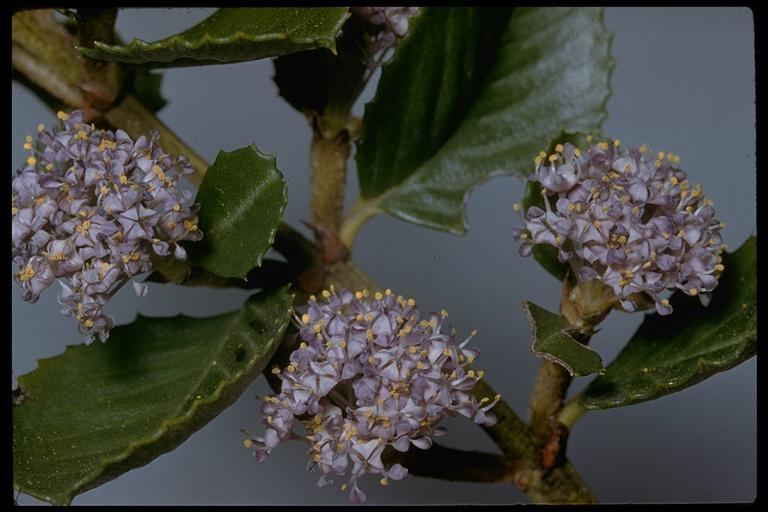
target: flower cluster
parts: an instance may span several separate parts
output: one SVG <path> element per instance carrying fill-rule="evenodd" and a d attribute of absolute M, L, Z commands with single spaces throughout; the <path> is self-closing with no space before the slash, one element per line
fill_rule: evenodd
<path fill-rule="evenodd" d="M 396 44 L 398 38 L 404 37 L 408 31 L 409 19 L 418 12 L 419 7 L 351 7 L 352 13 L 374 26 L 380 29 L 374 33 L 365 33 L 365 52 L 369 69 L 374 70 L 384 58 L 386 52 Z"/>
<path fill-rule="evenodd" d="M 245 440 L 245 447 L 254 447 L 254 454 L 260 462 L 266 461 L 272 448 L 289 438 L 306 439 L 311 443 L 309 469 L 320 470 L 319 487 L 332 483 L 330 474 L 351 475 L 341 490 L 350 488 L 349 501 L 359 504 L 365 497 L 356 481 L 366 473 L 379 474 L 382 486 L 405 477 L 408 471 L 398 463 L 384 468 L 381 455 L 387 446 L 404 453 L 413 445 L 424 450 L 432 446 L 431 436 L 444 435 L 445 429 L 436 425 L 446 416 L 459 414 L 485 425 L 495 424 L 495 417 L 486 413 L 500 398 L 484 398 L 478 402 L 471 391 L 484 372 L 470 368 L 479 353 L 476 349 L 465 348 L 472 336 L 457 345 L 453 333 L 444 332 L 447 312 L 432 313 L 422 320 L 415 300 L 393 295 L 390 290 L 375 294 L 372 301 L 367 291 L 334 293 L 333 289 L 322 294 L 326 301 L 319 302 L 311 296 L 307 312 L 298 318 L 300 345 L 291 355 L 288 367 L 272 369 L 282 380 L 281 393 L 264 398 L 262 409 L 266 431 L 264 437 Z M 306 437 L 295 434 L 294 428 L 299 416 L 305 417 Z"/>
<path fill-rule="evenodd" d="M 185 240 L 201 240 L 202 234 L 197 225 L 196 207 L 182 205 L 190 199 L 190 194 L 177 190 L 178 175 L 192 171 L 185 157 L 170 158 L 158 145 L 159 134 L 155 131 L 134 141 L 123 130 L 105 131 L 84 123 L 84 113 L 75 110 L 69 114 L 58 112 L 59 124 L 49 130 L 39 124 L 36 137 L 27 136 L 25 147 L 30 153 L 25 166 L 18 170 L 12 184 L 12 257 L 19 270 L 14 276 L 24 290 L 21 298 L 32 303 L 56 278 L 63 278 L 59 301 L 64 307 L 61 312 L 76 317 L 88 343 L 96 332 L 105 341 L 113 322 L 103 311 L 104 306 L 115 292 L 133 276 L 151 269 L 150 254 L 165 256 L 172 252 L 177 259 L 186 259 L 186 252 L 178 243 Z M 137 293 L 143 296 L 146 284 L 133 283 Z"/>
<path fill-rule="evenodd" d="M 612 289 L 623 309 L 633 312 L 646 296 L 652 299 L 659 314 L 666 315 L 672 312 L 669 300 L 661 295 L 667 290 L 677 288 L 691 296 L 697 296 L 706 306 L 724 268 L 720 254 L 725 248 L 720 233 L 725 224 L 716 219 L 712 200 L 704 197 L 700 185 L 690 185 L 685 172 L 679 168 L 680 157 L 663 151 L 653 154 L 646 145 L 621 151 L 619 140 L 592 145 L 584 152 L 570 144 L 557 145 L 555 155 L 541 151 L 535 159 L 535 171 L 529 179 L 540 183 L 545 209 L 530 205 L 524 217 L 526 229 L 514 229 L 515 238 L 524 240 L 519 250 L 522 256 L 530 255 L 534 244 L 547 244 L 557 248 L 560 261 L 569 263 L 574 273 L 581 281 L 598 280 Z M 517 203 L 513 209 L 522 211 Z"/>

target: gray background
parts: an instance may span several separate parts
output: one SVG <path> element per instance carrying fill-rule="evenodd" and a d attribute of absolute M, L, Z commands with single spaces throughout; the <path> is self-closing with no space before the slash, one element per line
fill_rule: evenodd
<path fill-rule="evenodd" d="M 755 230 L 755 141 L 753 20 L 750 10 L 737 8 L 607 8 L 605 20 L 614 37 L 612 50 L 617 62 L 604 132 L 632 146 L 643 143 L 682 155 L 683 166 L 715 202 L 719 218 L 727 222 L 725 241 L 734 250 Z M 490 382 L 520 414 L 525 414 L 527 397 L 539 362 L 528 354 L 529 326 L 518 304 L 525 298 L 556 311 L 560 286 L 531 259 L 520 258 L 509 230 L 519 222 L 510 206 L 523 196 L 523 184 L 511 178 L 497 178 L 475 190 L 468 203 L 469 234 L 462 238 L 429 230 L 380 215 L 362 229 L 353 256 L 381 285 L 417 299 L 424 310 L 448 309 L 459 334 L 479 327 L 476 343 L 483 351 L 480 361 Z M 755 359 L 679 393 L 640 405 L 586 414 L 572 432 L 569 457 L 602 502 L 662 502 L 753 501 L 756 491 L 756 368 Z M 74 499 L 77 504 L 345 504 L 347 496 L 335 486 L 316 488 L 317 473 L 305 473 L 305 446 L 293 442 L 280 446 L 267 464 L 257 464 L 242 446 L 239 428 L 261 433 L 256 395 L 269 392 L 262 376 L 230 408 L 172 452 Z M 277 154 L 278 165 L 290 182 L 286 220 L 293 225 L 309 217 L 307 165 L 310 130 L 304 119 L 277 96 L 270 61 L 164 71 L 163 93 L 171 101 L 159 116 L 211 162 L 219 149 L 231 150 L 255 142 L 263 152 Z M 58 315 L 55 285 L 34 306 L 21 301 L 17 285 L 12 285 L 14 373 L 20 375 L 35 369 L 37 358 L 54 356 L 79 339 L 74 320 Z M 139 299 L 126 286 L 108 307 L 119 323 L 132 322 L 137 312 L 159 317 L 178 313 L 205 316 L 236 309 L 248 294 L 232 290 L 179 289 L 169 285 L 151 285 L 148 298 Z M 510 485 L 459 483 L 411 477 L 382 489 L 372 477 L 362 483 L 371 504 L 426 503 L 526 503 L 526 496 Z M 117 18 L 120 35 L 154 40 L 189 26 L 209 15 L 210 9 L 127 9 Z M 24 161 L 23 138 L 40 122 L 51 123 L 55 116 L 21 86 L 13 85 L 12 169 Z M 610 362 L 643 318 L 613 312 L 591 344 Z M 450 446 L 491 451 L 495 448 L 482 431 L 466 420 L 448 421 L 449 435 L 441 441 Z M 348 195 L 354 197 L 357 185 L 352 163 Z M 577 379 L 572 391 L 579 391 L 590 379 Z M 40 503 L 29 496 L 20 496 L 21 504 Z M 370 85 L 363 98 L 366 102 L 373 95 Z"/>

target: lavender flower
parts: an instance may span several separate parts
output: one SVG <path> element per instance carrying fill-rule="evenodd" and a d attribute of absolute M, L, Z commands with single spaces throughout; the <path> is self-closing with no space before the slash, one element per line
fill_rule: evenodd
<path fill-rule="evenodd" d="M 85 124 L 82 111 L 58 112 L 59 124 L 49 130 L 39 124 L 36 137 L 28 136 L 24 146 L 30 153 L 25 166 L 18 170 L 12 184 L 12 257 L 19 270 L 14 277 L 24 290 L 21 298 L 32 303 L 57 278 L 63 279 L 59 302 L 65 306 L 62 313 L 78 318 L 80 331 L 87 335 L 86 342 L 91 343 L 96 332 L 103 342 L 114 322 L 102 310 L 113 294 L 133 276 L 151 269 L 150 254 L 167 255 L 172 251 L 177 259 L 185 259 L 186 253 L 178 243 L 185 240 L 201 240 L 202 234 L 197 226 L 196 206 L 183 206 L 190 198 L 190 194 L 177 190 L 178 176 L 192 171 L 185 157 L 170 158 L 158 145 L 159 134 L 155 131 L 134 141 L 123 131 L 96 130 L 94 126 Z M 135 282 L 134 287 L 140 296 L 146 292 L 146 286 Z"/>
<path fill-rule="evenodd" d="M 515 238 L 523 240 L 520 255 L 529 256 L 535 244 L 547 244 L 557 248 L 560 261 L 569 263 L 579 281 L 597 280 L 610 288 L 624 310 L 633 311 L 648 298 L 652 300 L 658 313 L 664 316 L 673 312 L 669 300 L 661 296 L 668 290 L 677 288 L 691 296 L 698 296 L 702 304 L 706 306 L 724 268 L 720 254 L 725 248 L 719 231 L 726 225 L 716 219 L 712 200 L 704 196 L 700 185 L 692 186 L 679 166 L 681 157 L 661 151 L 653 155 L 646 145 L 621 152 L 620 141 L 601 142 L 582 151 L 570 144 L 557 145 L 555 154 L 547 156 L 542 150 L 535 159 L 536 170 L 529 178 L 541 184 L 545 210 L 532 205 L 524 216 L 525 228 L 513 230 Z M 517 203 L 513 209 L 522 211 Z"/>
<path fill-rule="evenodd" d="M 432 313 L 422 320 L 414 300 L 392 295 L 391 291 L 376 293 L 371 301 L 367 291 L 334 293 L 333 289 L 321 293 L 326 300 L 321 303 L 310 297 L 307 313 L 295 318 L 300 327 L 300 346 L 291 354 L 288 366 L 271 370 L 282 379 L 281 393 L 264 397 L 262 409 L 266 431 L 263 437 L 244 440 L 245 447 L 253 447 L 258 462 L 267 461 L 271 449 L 287 439 L 307 440 L 311 445 L 308 471 L 316 468 L 320 471 L 319 487 L 332 483 L 331 474 L 349 475 L 348 482 L 342 485 L 342 490 L 350 489 L 349 500 L 356 504 L 365 500 L 365 494 L 359 489 L 357 479 L 368 473 L 379 475 L 382 486 L 405 477 L 408 471 L 398 463 L 386 468 L 380 457 L 387 446 L 404 453 L 413 445 L 424 450 L 432 445 L 431 436 L 445 435 L 445 429 L 436 425 L 446 416 L 460 414 L 484 425 L 494 425 L 496 417 L 486 413 L 500 398 L 484 398 L 478 402 L 472 394 L 472 389 L 484 373 L 470 368 L 479 353 L 476 349 L 465 348 L 472 336 L 457 345 L 453 333 L 443 332 L 447 312 Z M 293 430 L 300 421 L 308 431 L 304 437 Z"/>
<path fill-rule="evenodd" d="M 365 53 L 367 57 L 367 64 L 369 69 L 373 70 L 383 61 L 388 50 L 395 46 L 398 39 L 404 37 L 408 31 L 409 19 L 418 13 L 419 7 L 352 7 L 350 12 L 372 25 L 373 31 L 365 33 Z"/>

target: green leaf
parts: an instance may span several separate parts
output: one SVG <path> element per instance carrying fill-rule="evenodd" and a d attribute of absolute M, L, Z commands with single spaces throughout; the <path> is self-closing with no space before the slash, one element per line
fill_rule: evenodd
<path fill-rule="evenodd" d="M 608 81 L 613 62 L 609 54 L 610 33 L 602 25 L 602 8 L 516 8 L 511 14 L 491 8 L 428 8 L 414 20 L 410 34 L 400 43 L 393 59 L 384 65 L 376 96 L 366 109 L 362 141 L 358 146 L 357 162 L 362 194 L 371 207 L 414 223 L 459 234 L 465 233 L 464 203 L 469 190 L 497 173 L 525 176 L 532 170 L 533 157 L 563 132 L 584 133 L 595 132 L 606 115 L 605 106 L 609 93 Z"/>
<path fill-rule="evenodd" d="M 168 67 L 191 66 L 240 62 L 275 57 L 312 48 L 325 48 L 335 52 L 335 39 L 343 23 L 350 16 L 348 7 L 295 8 L 274 7 L 270 8 L 222 8 L 197 25 L 183 32 L 159 41 L 149 43 L 137 38 L 127 45 L 112 45 L 94 41 L 94 48 L 77 48 L 80 52 L 91 58 L 133 64 L 146 64 L 155 67 Z"/>
<path fill-rule="evenodd" d="M 736 252 L 726 255 L 723 262 L 725 268 L 708 308 L 703 308 L 698 299 L 676 292 L 671 300 L 675 311 L 669 316 L 647 315 L 636 333 L 615 360 L 609 365 L 605 374 L 592 382 L 583 393 L 582 402 L 587 409 L 603 409 L 628 405 L 658 398 L 693 385 L 717 373 L 732 368 L 756 354 L 756 324 L 757 320 L 756 301 L 756 240 L 753 235 Z"/>
<path fill-rule="evenodd" d="M 210 318 L 148 318 L 140 316 L 131 324 L 114 328 L 107 343 L 70 346 L 63 354 L 38 361 L 38 368 L 18 379 L 26 395 L 19 405 L 13 406 L 13 488 L 54 504 L 68 504 L 74 496 L 102 484 L 175 448 L 234 401 L 267 364 L 278 345 L 289 321 L 293 295 L 284 288 L 251 297 L 239 311 Z"/>
<path fill-rule="evenodd" d="M 260 265 L 263 256 L 272 244 L 287 201 L 287 184 L 277 167 L 275 157 L 263 155 L 252 145 L 230 152 L 221 151 L 213 164 L 207 170 L 196 199 L 201 205 L 199 216 L 199 226 L 204 235 L 203 241 L 189 245 L 193 264 L 200 266 L 222 277 L 232 277 L 244 279 L 252 268 Z"/>
<path fill-rule="evenodd" d="M 572 337 L 568 332 L 571 326 L 563 316 L 552 313 L 531 302 L 523 301 L 523 308 L 528 318 L 532 328 L 533 343 L 531 349 L 533 354 L 563 366 L 572 376 L 583 376 L 595 373 L 602 373 L 604 369 L 600 355 Z"/>
<path fill-rule="evenodd" d="M 359 19 L 352 16 L 344 25 L 341 34 L 337 40 L 337 55 L 321 49 L 309 50 L 280 57 L 274 60 L 274 80 L 279 89 L 279 94 L 296 109 L 303 113 L 309 114 L 346 116 L 365 85 L 363 78 L 367 69 L 365 64 L 364 47 L 361 43 L 363 37 Z"/>
<path fill-rule="evenodd" d="M 132 90 L 134 94 L 142 103 L 142 104 L 155 113 L 162 109 L 168 103 L 161 93 L 162 75 L 141 69 L 134 74 L 133 79 Z"/>

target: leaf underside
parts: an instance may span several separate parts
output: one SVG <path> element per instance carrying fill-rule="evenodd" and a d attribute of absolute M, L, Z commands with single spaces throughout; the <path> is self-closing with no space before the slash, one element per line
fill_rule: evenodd
<path fill-rule="evenodd" d="M 253 145 L 229 152 L 221 151 L 206 173 L 196 198 L 201 206 L 199 213 L 199 226 L 204 236 L 202 240 L 189 245 L 193 263 L 220 276 L 245 279 L 250 270 L 260 265 L 263 256 L 271 246 L 282 218 L 282 213 L 287 203 L 287 184 L 277 167 L 275 158 L 261 153 Z"/>
<path fill-rule="evenodd" d="M 291 312 L 292 294 L 284 288 L 252 296 L 239 311 L 210 318 L 148 318 L 140 316 L 131 324 L 114 328 L 107 343 L 71 346 L 61 355 L 39 361 L 38 368 L 18 379 L 27 396 L 21 404 L 13 407 L 13 475 L 15 489 L 55 504 L 68 504 L 74 496 L 115 478 L 128 470 L 144 465 L 160 455 L 173 449 L 230 405 L 266 365 L 279 344 Z"/>
<path fill-rule="evenodd" d="M 724 256 L 725 269 L 713 294 L 710 305 L 705 309 L 697 299 L 676 292 L 671 300 L 675 311 L 670 316 L 648 315 L 628 344 L 608 367 L 606 373 L 592 382 L 583 393 L 582 402 L 587 409 L 602 409 L 624 406 L 657 398 L 689 387 L 717 373 L 731 368 L 755 355 L 757 342 L 756 327 L 757 318 L 756 301 L 756 240 L 753 235 L 735 252 Z"/>
<path fill-rule="evenodd" d="M 550 312 L 531 302 L 523 301 L 523 308 L 532 327 L 533 341 L 531 349 L 532 354 L 563 366 L 573 377 L 583 376 L 604 371 L 602 360 L 598 354 L 572 337 L 567 331 L 570 326 L 565 317 Z"/>
<path fill-rule="evenodd" d="M 357 162 L 362 195 L 382 211 L 423 226 L 462 234 L 467 230 L 463 206 L 469 190 L 495 174 L 529 175 L 534 156 L 562 133 L 586 133 L 596 131 L 606 115 L 605 106 L 609 93 L 609 77 L 613 62 L 609 54 L 610 34 L 602 25 L 602 8 L 516 8 L 510 13 L 498 8 L 427 8 L 414 21 L 408 36 L 400 43 L 392 60 L 384 65 L 376 96 L 366 107 L 363 134 L 358 147 Z"/>
<path fill-rule="evenodd" d="M 126 45 L 111 45 L 96 41 L 93 48 L 79 47 L 79 51 L 90 58 L 157 67 L 173 67 L 231 63 L 276 57 L 312 48 L 325 48 L 335 52 L 335 39 L 344 21 L 350 16 L 348 7 L 289 8 L 285 7 L 257 8 L 223 8 L 190 29 L 156 42 L 151 42 L 135 39 Z"/>

